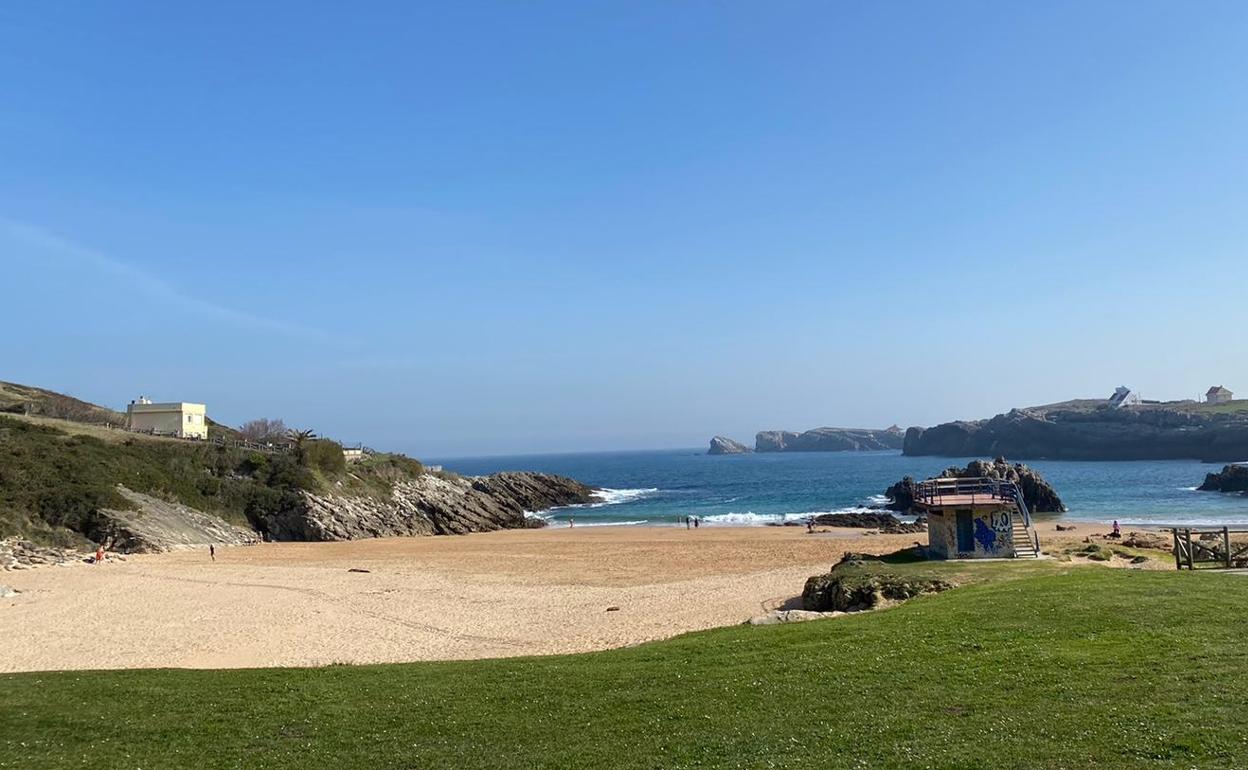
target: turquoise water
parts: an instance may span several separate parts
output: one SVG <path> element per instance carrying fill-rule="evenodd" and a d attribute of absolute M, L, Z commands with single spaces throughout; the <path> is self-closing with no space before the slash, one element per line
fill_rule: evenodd
<path fill-rule="evenodd" d="M 447 459 L 439 461 L 447 469 L 471 476 L 512 469 L 562 474 L 605 489 L 601 504 L 546 512 L 542 516 L 559 523 L 574 515 L 577 525 L 672 525 L 681 516 L 698 516 L 708 525 L 749 525 L 801 518 L 810 513 L 855 511 L 881 501 L 884 488 L 905 475 L 926 478 L 951 465 L 965 465 L 971 458 L 904 457 L 897 451 L 707 456 L 702 450 L 682 450 Z M 1128 461 L 1122 462 L 1030 461 L 1053 484 L 1069 508 L 1063 519 L 1118 520 L 1125 524 L 1179 525 L 1248 524 L 1248 497 L 1194 491 L 1208 473 L 1222 466 L 1188 461 Z"/>

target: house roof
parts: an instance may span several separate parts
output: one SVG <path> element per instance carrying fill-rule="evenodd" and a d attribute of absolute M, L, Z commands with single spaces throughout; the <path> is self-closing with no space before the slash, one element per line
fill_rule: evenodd
<path fill-rule="evenodd" d="M 1220 385 L 1212 387 L 1208 390 L 1206 395 L 1216 394 L 1223 393 L 1228 393 L 1232 392 Z"/>

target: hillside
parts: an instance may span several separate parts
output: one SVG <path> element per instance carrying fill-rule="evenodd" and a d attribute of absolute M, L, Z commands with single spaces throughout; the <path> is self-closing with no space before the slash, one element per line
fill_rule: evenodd
<path fill-rule="evenodd" d="M 1248 399 L 1215 405 L 1189 401 L 1150 403 L 1112 408 L 1105 399 L 1082 399 L 1035 407 L 1015 409 L 986 420 L 949 422 L 929 428 L 910 428 L 906 433 L 902 452 L 907 455 L 974 456 L 1007 456 L 1014 459 L 1128 460 L 1145 459 L 1193 459 L 1210 462 L 1248 460 Z"/>
<path fill-rule="evenodd" d="M 234 445 L 134 434 L 108 425 L 115 412 L 47 390 L 4 384 L 3 393 L 10 414 L 0 414 L 0 538 L 15 536 L 64 547 L 100 543 L 119 550 L 159 550 L 195 544 L 240 542 L 255 538 L 324 540 L 401 535 L 446 534 L 532 526 L 524 512 L 591 501 L 593 489 L 571 480 L 542 474 L 501 474 L 476 480 L 426 472 L 419 461 L 397 454 L 376 453 L 347 465 L 340 443 L 325 439 L 307 440 L 285 451 L 257 451 Z"/>

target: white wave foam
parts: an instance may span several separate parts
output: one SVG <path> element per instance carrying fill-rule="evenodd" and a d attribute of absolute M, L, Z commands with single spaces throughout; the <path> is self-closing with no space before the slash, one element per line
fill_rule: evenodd
<path fill-rule="evenodd" d="M 731 512 L 724 514 L 712 514 L 698 517 L 703 524 L 727 526 L 763 526 L 795 521 L 804 523 L 807 518 L 830 514 L 881 513 L 879 510 L 865 506 L 849 506 L 843 508 L 820 511 L 788 512 L 773 514 L 757 514 L 751 511 L 739 512 Z M 913 517 L 900 516 L 900 520 L 905 521 Z"/>
<path fill-rule="evenodd" d="M 591 527 L 633 526 L 647 524 L 649 520 L 635 520 L 637 521 L 602 522 L 576 523 L 574 528 Z M 551 526 L 556 527 L 560 526 L 560 522 L 552 522 Z"/>
<path fill-rule="evenodd" d="M 591 493 L 602 502 L 589 504 L 589 507 L 597 507 L 620 504 L 634 501 L 660 491 L 656 488 L 632 489 L 617 489 L 603 488 Z"/>

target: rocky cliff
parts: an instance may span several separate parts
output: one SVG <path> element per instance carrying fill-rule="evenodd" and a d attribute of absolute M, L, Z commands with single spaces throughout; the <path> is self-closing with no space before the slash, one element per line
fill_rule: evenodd
<path fill-rule="evenodd" d="M 743 444 L 734 440 L 721 436 L 717 436 L 710 440 L 710 446 L 707 454 L 712 455 L 743 454 L 753 452 L 750 448 Z"/>
<path fill-rule="evenodd" d="M 1248 494 L 1248 465 L 1238 464 L 1224 466 L 1221 472 L 1207 474 L 1205 481 L 1197 488 L 1202 491 L 1214 491 L 1228 493 L 1234 492 Z"/>
<path fill-rule="evenodd" d="M 1032 513 L 1063 512 L 1067 509 L 1054 488 L 1034 469 L 1022 464 L 1010 464 L 1003 458 L 998 458 L 993 461 L 973 460 L 965 468 L 951 467 L 941 472 L 937 478 L 996 478 L 1015 482 L 1023 493 L 1024 500 Z M 910 514 L 914 501 L 917 482 L 908 475 L 885 490 L 889 509 Z"/>
<path fill-rule="evenodd" d="M 909 428 L 904 437 L 903 454 L 914 456 L 927 455 L 950 456 L 1003 455 L 1019 458 L 1105 460 L 1157 459 L 1197 459 L 1207 461 L 1231 461 L 1248 459 L 1248 411 L 1234 411 L 1191 402 L 1180 402 L 1111 408 L 1107 401 L 1086 400 L 1010 411 L 987 420 L 950 422 L 930 428 Z"/>
<path fill-rule="evenodd" d="M 444 476 L 429 474 L 396 483 L 388 498 L 359 497 L 305 492 L 300 503 L 270 514 L 258 523 L 270 539 L 309 541 L 346 540 L 375 537 L 457 534 L 534 526 L 536 521 L 526 517 L 524 512 L 592 502 L 594 489 L 571 479 L 548 474 L 516 472 L 475 478 Z"/>
<path fill-rule="evenodd" d="M 788 431 L 763 431 L 756 435 L 755 452 L 803 452 L 860 451 L 901 449 L 904 438 L 902 431 L 895 426 L 884 430 L 835 428 L 828 427 L 818 428 L 799 433 Z"/>

